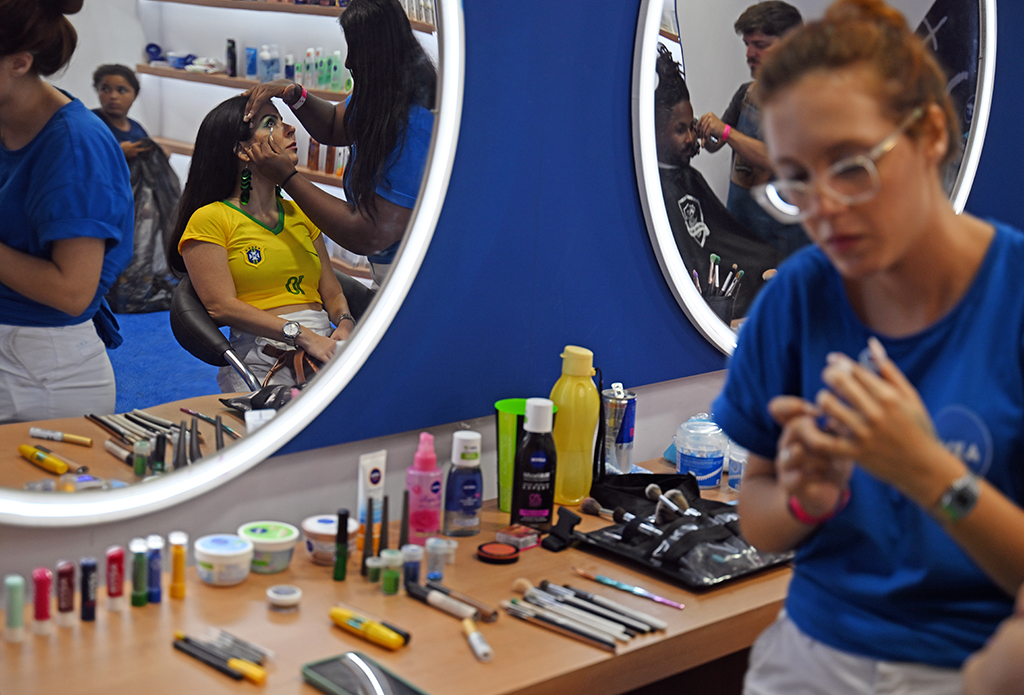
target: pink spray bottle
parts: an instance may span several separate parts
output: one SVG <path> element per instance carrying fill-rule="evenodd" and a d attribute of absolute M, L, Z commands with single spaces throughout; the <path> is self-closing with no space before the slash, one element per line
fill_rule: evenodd
<path fill-rule="evenodd" d="M 440 516 L 442 497 L 442 482 L 443 472 L 437 465 L 437 459 L 434 447 L 434 437 L 430 433 L 421 432 L 418 449 L 414 456 L 413 464 L 407 471 L 407 487 L 409 494 L 409 542 L 423 545 L 427 538 L 440 533 Z"/>

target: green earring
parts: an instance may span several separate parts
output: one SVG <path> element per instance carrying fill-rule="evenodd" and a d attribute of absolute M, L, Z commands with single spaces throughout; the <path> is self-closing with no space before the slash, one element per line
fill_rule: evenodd
<path fill-rule="evenodd" d="M 241 188 L 240 201 L 243 206 L 248 204 L 250 196 L 250 193 L 252 186 L 251 182 L 252 174 L 247 165 L 241 173 Z"/>

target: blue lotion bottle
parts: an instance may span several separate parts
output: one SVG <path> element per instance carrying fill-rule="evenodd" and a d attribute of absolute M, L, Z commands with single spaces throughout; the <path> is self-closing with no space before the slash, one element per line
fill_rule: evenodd
<path fill-rule="evenodd" d="M 482 500 L 482 477 L 480 466 L 481 434 L 473 431 L 457 431 L 453 436 L 451 461 L 452 465 L 446 478 L 443 532 L 445 536 L 470 536 L 480 533 L 480 512 Z"/>

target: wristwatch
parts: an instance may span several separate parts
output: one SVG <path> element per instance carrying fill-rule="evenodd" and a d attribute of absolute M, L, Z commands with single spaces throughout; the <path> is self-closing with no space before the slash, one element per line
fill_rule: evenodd
<path fill-rule="evenodd" d="M 980 488 L 978 476 L 973 473 L 969 472 L 953 482 L 942 495 L 935 509 L 937 514 L 942 520 L 951 522 L 959 520 L 968 514 L 975 506 L 979 496 Z"/>
<path fill-rule="evenodd" d="M 301 333 L 301 325 L 296 321 L 288 321 L 282 326 L 282 331 L 284 342 L 293 348 L 296 344 L 295 342 Z"/>
<path fill-rule="evenodd" d="M 356 320 L 351 313 L 344 313 L 339 316 L 335 322 L 335 325 L 338 326 L 342 320 L 348 319 L 352 322 L 353 326 L 356 324 Z"/>

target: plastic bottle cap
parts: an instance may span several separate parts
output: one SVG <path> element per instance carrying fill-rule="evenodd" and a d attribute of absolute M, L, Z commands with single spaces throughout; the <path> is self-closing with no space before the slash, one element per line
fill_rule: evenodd
<path fill-rule="evenodd" d="M 451 461 L 453 465 L 460 467 L 479 467 L 482 436 L 479 432 L 462 430 L 453 433 Z"/>
<path fill-rule="evenodd" d="M 272 607 L 279 608 L 289 608 L 297 606 L 300 602 L 302 597 L 302 592 L 299 587 L 292 585 L 278 585 L 267 588 L 266 593 L 268 601 Z"/>
<path fill-rule="evenodd" d="M 593 352 L 588 349 L 577 346 L 567 345 L 560 356 L 563 358 L 562 374 L 576 376 L 583 376 L 590 377 L 595 375 L 596 371 L 593 367 Z"/>
<path fill-rule="evenodd" d="M 427 432 L 421 432 L 419 440 L 419 445 L 418 449 L 414 455 L 413 467 L 417 470 L 426 471 L 431 471 L 436 469 L 436 454 L 434 450 L 434 436 Z"/>
<path fill-rule="evenodd" d="M 188 546 L 188 533 L 181 531 L 171 531 L 168 536 L 168 543 L 172 546 L 178 545 L 183 546 Z"/>
<path fill-rule="evenodd" d="M 528 398 L 526 402 L 525 415 L 523 429 L 528 432 L 541 433 L 547 433 L 552 431 L 553 417 L 553 409 L 554 403 L 550 399 L 544 398 Z"/>
<path fill-rule="evenodd" d="M 162 549 L 164 546 L 164 541 L 163 537 L 157 534 L 151 534 L 147 536 L 146 543 L 148 549 Z"/>

